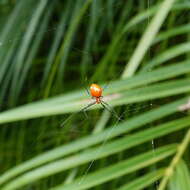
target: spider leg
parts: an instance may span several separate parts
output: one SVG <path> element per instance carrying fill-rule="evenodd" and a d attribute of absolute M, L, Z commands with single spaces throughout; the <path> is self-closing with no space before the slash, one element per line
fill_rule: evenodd
<path fill-rule="evenodd" d="M 89 96 L 91 96 L 89 91 L 86 86 L 84 87 Z"/>
<path fill-rule="evenodd" d="M 83 112 L 86 118 L 88 118 L 88 116 L 86 112 L 87 109 L 93 105 L 97 103 L 96 102 L 95 100 L 94 102 L 90 103 L 80 111 L 84 111 Z"/>
<path fill-rule="evenodd" d="M 88 116 L 86 112 L 87 109 L 91 106 L 97 103 L 95 102 L 97 101 L 93 102 L 89 104 L 83 108 L 79 111 L 72 114 L 65 120 L 61 123 L 60 127 L 62 127 L 72 118 L 77 114 L 81 112 L 82 110 L 86 118 L 88 118 Z"/>
<path fill-rule="evenodd" d="M 85 83 L 84 87 L 88 95 L 91 96 L 89 91 L 87 87 L 88 86 L 87 82 L 87 78 L 84 79 Z"/>
<path fill-rule="evenodd" d="M 112 114 L 119 120 L 121 120 L 121 119 L 117 114 L 115 110 L 107 103 L 102 100 L 101 101 L 101 105 L 108 111 Z"/>

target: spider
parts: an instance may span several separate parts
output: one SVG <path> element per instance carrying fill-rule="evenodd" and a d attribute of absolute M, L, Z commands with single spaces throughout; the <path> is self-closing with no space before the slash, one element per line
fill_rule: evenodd
<path fill-rule="evenodd" d="M 87 88 L 86 90 L 89 95 L 91 95 L 92 99 L 95 99 L 95 101 L 94 101 L 83 108 L 79 111 L 79 112 L 83 111 L 86 117 L 88 118 L 88 115 L 86 114 L 86 110 L 90 107 L 96 104 L 101 104 L 103 108 L 110 112 L 112 114 L 118 119 L 120 120 L 120 116 L 119 118 L 118 116 L 114 109 L 107 104 L 106 102 L 102 100 L 103 96 L 102 95 L 103 89 L 97 84 L 91 84 L 90 87 L 90 93 Z M 72 115 L 62 123 L 61 126 L 62 126 L 74 115 Z"/>

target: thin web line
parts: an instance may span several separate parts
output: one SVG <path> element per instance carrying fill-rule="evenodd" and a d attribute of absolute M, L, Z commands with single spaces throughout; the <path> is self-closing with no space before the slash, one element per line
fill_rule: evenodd
<path fill-rule="evenodd" d="M 132 110 L 128 110 L 127 108 L 127 110 L 123 112 L 119 118 L 112 127 L 108 134 L 106 136 L 104 140 L 99 148 L 96 153 L 96 155 L 100 153 L 101 153 L 102 149 L 106 143 L 108 141 L 111 134 L 115 126 L 117 126 L 117 125 L 119 122 L 121 118 L 126 112 L 130 111 Z M 79 186 L 82 183 L 89 171 L 93 164 L 94 164 L 95 160 L 95 159 L 91 161 L 86 170 L 84 173 L 84 174 L 79 182 Z M 74 47 L 70 48 L 81 53 L 82 54 L 89 54 L 89 52 L 78 49 Z M 56 26 L 57 27 L 52 27 L 52 30 L 50 28 L 49 29 L 45 31 L 46 33 L 46 31 L 49 32 L 53 31 L 53 30 L 57 30 L 58 27 Z M 109 83 L 108 81 L 108 84 L 105 85 L 104 90 L 108 87 Z M 148 1 L 148 9 L 149 7 L 149 2 L 150 4 L 149 0 Z M 89 16 L 90 15 L 86 15 L 85 18 Z M 148 18 L 148 25 L 149 23 L 149 16 Z M 146 106 L 142 106 L 141 108 L 143 107 L 147 107 L 147 104 Z M 102 9 L 102 13 L 103 11 L 105 9 Z M 154 140 L 153 142 L 153 147 L 154 145 Z M 121 5 L 118 2 L 117 7 L 118 5 L 118 4 Z M 149 53 L 150 55 L 150 51 L 149 49 Z M 67 23 L 66 25 L 68 25 Z M 150 105 L 152 105 L 151 103 Z"/>
<path fill-rule="evenodd" d="M 121 119 L 121 118 L 124 114 L 124 113 L 127 111 L 123 112 L 119 118 L 111 128 L 111 129 L 105 138 L 105 139 L 102 144 L 96 152 L 95 154 L 98 155 L 100 152 L 101 154 L 101 151 L 104 146 L 108 140 L 112 132 L 115 127 L 116 125 L 117 127 L 117 125 Z M 95 159 L 91 161 L 91 162 L 84 173 L 84 174 L 78 184 L 81 185 L 81 184 L 84 180 L 90 169 L 95 161 Z"/>
<path fill-rule="evenodd" d="M 123 114 L 127 112 L 129 110 L 127 109 L 117 120 L 116 122 L 111 129 L 107 135 L 105 139 L 99 149 L 97 150 L 96 155 L 100 153 L 101 153 L 102 148 L 103 148 L 110 136 L 115 126 L 117 126 L 117 125 L 119 122 Z M 84 173 L 84 174 L 78 184 L 81 185 L 89 171 L 95 161 L 95 159 L 91 161 Z M 155 157 L 154 139 L 152 139 L 152 146 L 154 155 Z M 150 6 L 150 1 L 148 0 L 148 10 Z M 149 15 L 148 17 L 148 26 L 150 22 L 150 20 Z M 148 52 L 149 58 L 150 56 L 150 50 L 149 48 Z M 157 190 L 158 183 L 156 180 L 156 188 Z M 107 85 L 103 88 L 107 88 L 108 85 Z M 152 102 L 150 104 L 152 107 Z"/>
<path fill-rule="evenodd" d="M 153 138 L 151 141 L 151 145 L 153 153 L 153 157 L 157 156 L 155 154 L 155 142 Z M 151 56 L 151 49 L 150 51 L 151 46 L 148 51 L 148 60 Z M 150 0 L 147 0 L 147 7 L 149 11 L 150 5 Z M 158 189 L 158 181 L 156 180 L 154 184 L 155 184 L 155 188 Z M 147 19 L 148 25 L 150 24 L 150 14 Z M 154 171 L 155 170 L 156 171 L 157 170 L 156 165 L 155 163 L 153 166 Z"/>
<path fill-rule="evenodd" d="M 122 119 L 121 119 L 126 112 L 131 111 L 127 109 L 119 116 L 119 117 L 115 123 L 111 128 L 111 129 L 107 134 L 104 140 L 99 148 L 96 152 L 95 155 L 96 155 L 95 157 L 99 154 L 101 153 L 102 149 L 106 143 L 108 141 L 111 134 L 113 130 Z M 88 166 L 84 173 L 84 175 L 82 175 L 81 180 L 77 183 L 80 185 L 81 185 L 88 173 L 90 169 L 94 163 L 96 159 L 93 159 Z M 147 106 L 143 106 L 140 108 L 145 108 L 149 106 L 148 104 L 148 106 L 146 105 Z M 152 107 L 152 103 L 150 104 Z"/>

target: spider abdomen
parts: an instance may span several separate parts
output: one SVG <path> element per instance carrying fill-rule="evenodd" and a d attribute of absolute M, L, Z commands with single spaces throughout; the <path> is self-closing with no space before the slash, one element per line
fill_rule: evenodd
<path fill-rule="evenodd" d="M 102 89 L 99 85 L 95 84 L 91 84 L 90 88 L 90 92 L 92 97 L 98 98 L 102 96 Z M 99 101 L 98 99 L 97 103 Z"/>

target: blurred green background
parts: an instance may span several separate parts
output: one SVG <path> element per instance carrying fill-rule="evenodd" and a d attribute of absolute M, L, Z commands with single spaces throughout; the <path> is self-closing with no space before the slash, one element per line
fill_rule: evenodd
<path fill-rule="evenodd" d="M 190 190 L 190 177 L 189 173 L 190 161 L 189 141 L 190 137 L 190 119 L 189 115 L 190 103 L 190 41 L 190 0 L 142 0 L 138 1 L 130 0 L 42 0 L 0 0 L 0 7 L 0 127 L 0 189 L 5 190 L 44 190 L 51 189 L 58 190 L 101 189 L 120 190 Z M 91 99 L 85 90 L 92 82 L 97 83 L 104 87 L 103 98 L 118 115 L 119 119 L 99 105 L 95 105 L 87 111 L 87 119 L 80 110 L 87 105 Z"/>

